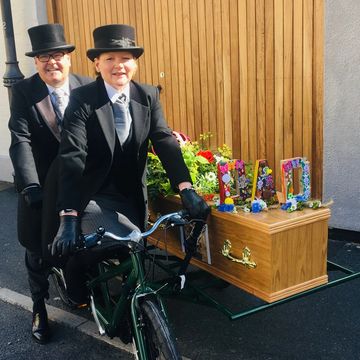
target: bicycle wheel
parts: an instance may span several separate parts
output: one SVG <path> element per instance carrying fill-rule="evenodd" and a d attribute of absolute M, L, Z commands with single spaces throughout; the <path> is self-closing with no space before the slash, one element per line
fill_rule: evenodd
<path fill-rule="evenodd" d="M 157 359 L 164 360 L 179 360 L 181 357 L 178 351 L 176 342 L 170 330 L 164 315 L 157 304 L 153 300 L 145 299 L 140 305 L 144 325 L 143 330 L 144 338 L 149 360 L 153 360 Z"/>
<path fill-rule="evenodd" d="M 68 306 L 71 306 L 72 304 L 67 293 L 66 286 L 66 284 L 64 276 L 63 271 L 61 268 L 57 268 L 53 267 L 51 271 L 50 276 L 52 282 L 63 303 Z"/>

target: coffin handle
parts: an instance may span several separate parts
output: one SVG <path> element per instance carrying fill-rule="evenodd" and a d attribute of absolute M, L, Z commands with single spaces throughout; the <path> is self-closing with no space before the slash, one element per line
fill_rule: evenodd
<path fill-rule="evenodd" d="M 227 238 L 224 242 L 224 243 L 223 247 L 221 251 L 222 255 L 232 261 L 243 265 L 247 268 L 251 268 L 252 269 L 256 268 L 257 264 L 253 261 L 251 261 L 251 251 L 247 246 L 243 248 L 242 254 L 242 258 L 240 259 L 235 257 L 230 254 L 231 248 L 232 247 L 231 243 Z"/>

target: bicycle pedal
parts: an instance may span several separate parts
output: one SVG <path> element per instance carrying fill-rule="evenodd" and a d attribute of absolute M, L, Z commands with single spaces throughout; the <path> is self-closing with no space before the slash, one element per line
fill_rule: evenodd
<path fill-rule="evenodd" d="M 88 303 L 85 303 L 81 304 L 77 304 L 76 307 L 77 309 L 81 309 L 86 308 L 90 305 Z"/>
<path fill-rule="evenodd" d="M 69 298 L 70 307 L 75 310 L 77 309 L 81 309 L 88 308 L 90 306 L 89 302 L 84 302 L 78 303 L 74 301 Z"/>

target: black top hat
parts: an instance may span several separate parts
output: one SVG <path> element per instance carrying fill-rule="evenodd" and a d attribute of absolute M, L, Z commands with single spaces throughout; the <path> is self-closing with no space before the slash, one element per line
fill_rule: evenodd
<path fill-rule="evenodd" d="M 39 54 L 49 52 L 47 51 L 61 50 L 65 50 L 71 52 L 75 49 L 75 45 L 66 44 L 63 26 L 60 24 L 45 24 L 37 26 L 28 29 L 28 31 L 32 46 L 32 51 L 24 53 L 26 56 L 33 57 Z"/>
<path fill-rule="evenodd" d="M 143 48 L 136 46 L 135 39 L 135 30 L 132 26 L 121 24 L 114 24 L 112 25 L 107 25 L 96 28 L 93 32 L 93 35 L 95 48 L 87 50 L 87 54 L 88 58 L 92 61 L 102 53 L 104 52 L 121 51 L 126 51 L 131 52 L 134 56 L 136 58 L 140 57 L 143 53 Z"/>

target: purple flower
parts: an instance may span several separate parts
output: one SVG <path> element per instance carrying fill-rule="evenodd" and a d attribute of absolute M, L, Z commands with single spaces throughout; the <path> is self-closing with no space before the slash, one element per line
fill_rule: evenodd
<path fill-rule="evenodd" d="M 290 172 L 292 169 L 291 161 L 289 161 L 283 164 L 283 169 L 284 167 L 285 172 Z"/>
<path fill-rule="evenodd" d="M 245 168 L 244 167 L 244 161 L 242 160 L 236 160 L 235 165 L 235 167 L 237 170 Z"/>
<path fill-rule="evenodd" d="M 266 182 L 268 187 L 272 187 L 273 185 L 273 180 L 272 176 L 269 175 L 267 178 Z"/>

